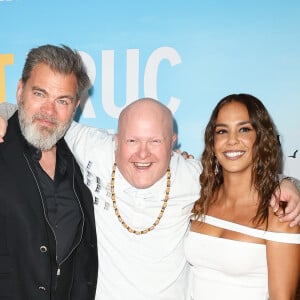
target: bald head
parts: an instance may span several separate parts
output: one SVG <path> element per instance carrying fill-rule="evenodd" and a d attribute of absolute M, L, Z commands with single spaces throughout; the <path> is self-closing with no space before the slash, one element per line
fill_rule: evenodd
<path fill-rule="evenodd" d="M 136 188 L 148 188 L 165 175 L 170 162 L 172 150 L 174 144 L 176 140 L 176 136 L 173 131 L 173 117 L 171 111 L 164 105 L 158 101 L 150 98 L 142 98 L 128 105 L 121 113 L 119 117 L 118 130 L 116 137 L 116 161 L 118 168 L 127 181 Z"/>
<path fill-rule="evenodd" d="M 150 119 L 152 116 L 160 125 L 165 127 L 166 131 L 170 134 L 170 138 L 174 134 L 173 127 L 173 118 L 172 113 L 169 108 L 160 102 L 154 99 L 150 98 L 142 98 L 133 102 L 123 109 L 119 116 L 118 127 L 118 134 L 128 122 L 130 118 L 134 117 L 145 118 Z"/>

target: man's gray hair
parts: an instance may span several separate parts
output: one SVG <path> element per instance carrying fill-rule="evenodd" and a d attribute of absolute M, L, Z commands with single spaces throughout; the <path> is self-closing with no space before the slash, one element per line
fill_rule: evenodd
<path fill-rule="evenodd" d="M 23 84 L 26 84 L 32 70 L 37 64 L 43 63 L 47 65 L 54 71 L 59 73 L 68 75 L 73 73 L 77 79 L 77 92 L 76 94 L 77 100 L 80 99 L 84 91 L 88 89 L 91 85 L 90 80 L 87 74 L 86 68 L 80 55 L 77 50 L 73 50 L 67 46 L 63 45 L 61 47 L 53 45 L 43 45 L 36 48 L 31 49 L 27 56 L 23 70 L 22 75 L 22 80 Z"/>

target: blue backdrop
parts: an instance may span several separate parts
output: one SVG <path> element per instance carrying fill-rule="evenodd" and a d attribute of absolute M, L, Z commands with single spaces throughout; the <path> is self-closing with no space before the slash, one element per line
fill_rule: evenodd
<path fill-rule="evenodd" d="M 15 102 L 16 85 L 21 73 L 26 54 L 29 49 L 46 43 L 57 44 L 65 44 L 80 51 L 87 65 L 93 84 L 90 97 L 80 117 L 80 122 L 94 126 L 115 130 L 119 112 L 128 103 L 140 97 L 148 96 L 156 98 L 171 108 L 178 125 L 180 143 L 184 149 L 199 157 L 202 150 L 203 130 L 212 109 L 218 100 L 231 93 L 250 93 L 261 99 L 269 110 L 279 130 L 285 157 L 285 173 L 300 177 L 300 156 L 290 157 L 300 146 L 300 120 L 298 115 L 300 111 L 300 1 L 258 0 L 218 0 L 154 0 L 150 1 L 94 0 L 77 1 L 0 0 L 0 101 Z"/>

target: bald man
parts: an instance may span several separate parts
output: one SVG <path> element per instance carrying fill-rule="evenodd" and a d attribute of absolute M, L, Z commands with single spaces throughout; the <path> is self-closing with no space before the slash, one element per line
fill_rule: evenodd
<path fill-rule="evenodd" d="M 134 300 L 175 300 L 187 300 L 189 267 L 183 254 L 183 241 L 188 229 L 190 214 L 193 203 L 199 196 L 199 177 L 200 169 L 199 162 L 194 160 L 186 160 L 179 154 L 171 152 L 177 136 L 173 132 L 173 119 L 171 111 L 159 102 L 152 99 L 141 99 L 127 106 L 120 115 L 117 134 L 113 143 L 113 137 L 102 131 L 77 124 L 73 125 L 66 138 L 85 175 L 86 181 L 94 196 L 99 258 L 99 277 L 97 292 L 98 299 L 111 300 L 127 299 Z"/>
<path fill-rule="evenodd" d="M 184 256 L 183 247 L 183 240 L 188 231 L 191 211 L 194 202 L 200 195 L 199 175 L 201 170 L 198 160 L 186 160 L 179 154 L 172 151 L 176 138 L 173 128 L 173 116 L 168 108 L 154 99 L 144 98 L 132 103 L 123 110 L 119 118 L 118 133 L 114 136 L 103 130 L 85 126 L 74 122 L 65 137 L 79 164 L 84 176 L 86 185 L 91 189 L 94 201 L 98 245 L 99 267 L 98 282 L 96 300 L 189 300 L 189 267 Z M 293 202 L 299 203 L 299 193 L 290 186 L 290 192 L 298 199 Z M 299 208 L 292 216 L 299 214 Z"/>

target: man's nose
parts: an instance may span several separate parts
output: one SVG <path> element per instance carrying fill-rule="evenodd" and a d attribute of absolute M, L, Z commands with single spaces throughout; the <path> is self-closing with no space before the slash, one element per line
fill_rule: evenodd
<path fill-rule="evenodd" d="M 43 112 L 51 115 L 52 114 L 56 111 L 56 105 L 55 101 L 51 100 L 46 100 L 41 106 L 41 111 Z"/>
<path fill-rule="evenodd" d="M 142 159 L 144 159 L 150 156 L 151 154 L 150 148 L 148 142 L 146 141 L 141 141 L 137 152 L 139 157 Z"/>

